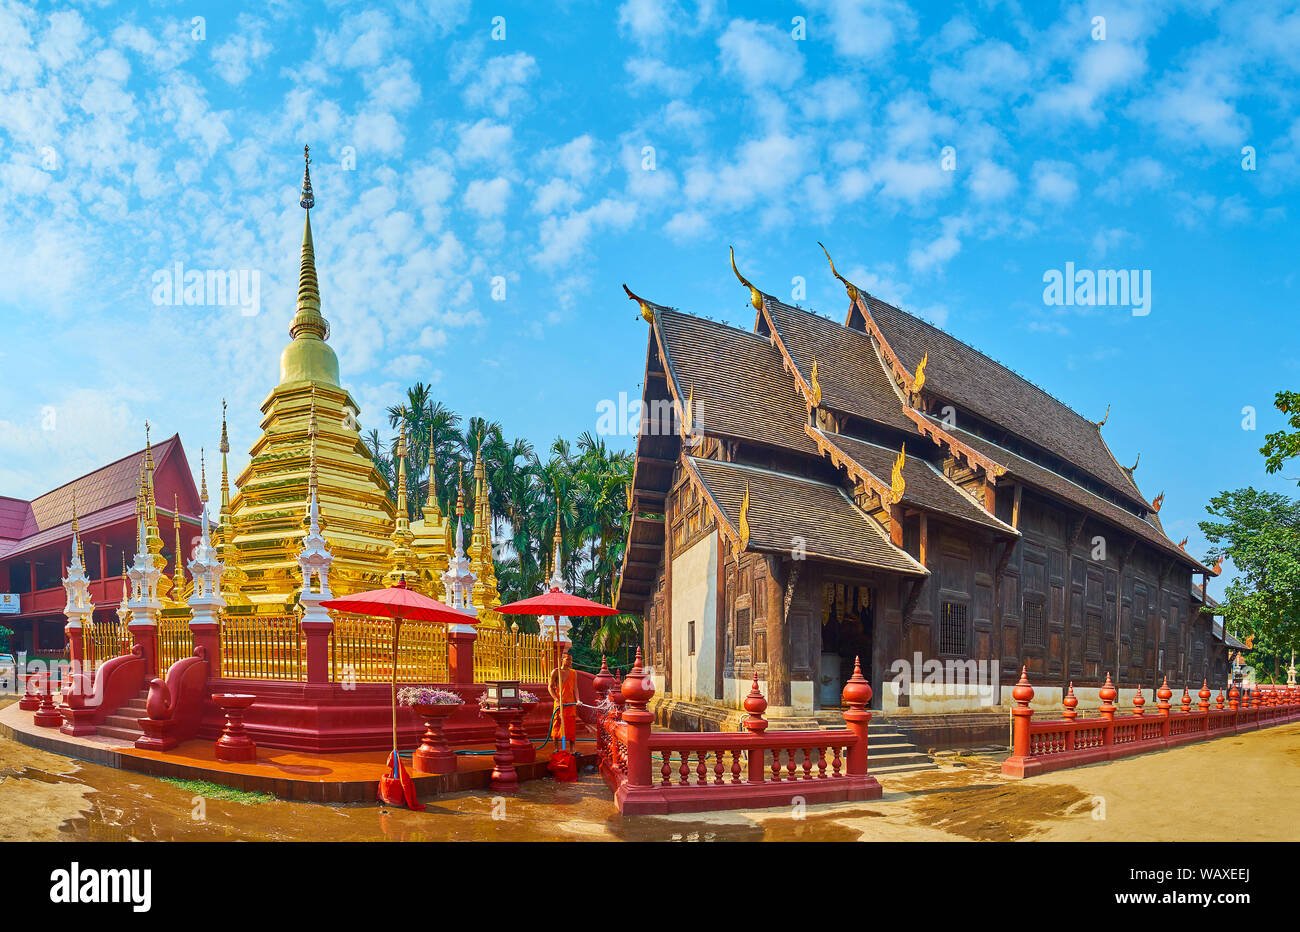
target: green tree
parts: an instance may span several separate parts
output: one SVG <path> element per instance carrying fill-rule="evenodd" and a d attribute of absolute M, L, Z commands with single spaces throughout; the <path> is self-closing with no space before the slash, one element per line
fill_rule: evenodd
<path fill-rule="evenodd" d="M 1280 665 L 1289 662 L 1290 651 L 1300 646 L 1300 501 L 1282 494 L 1248 488 L 1223 492 L 1212 498 L 1206 509 L 1213 519 L 1200 522 L 1200 529 L 1212 546 L 1208 559 L 1229 558 L 1238 573 L 1227 588 L 1221 607 L 1229 631 L 1240 640 L 1252 639 L 1251 662 L 1258 668 L 1271 667 L 1276 681 Z"/>
<path fill-rule="evenodd" d="M 1300 392 L 1279 391 L 1275 397 L 1275 405 L 1279 411 L 1290 416 L 1288 422 L 1293 431 L 1280 430 L 1266 435 L 1265 444 L 1259 451 L 1266 456 L 1266 471 L 1271 474 L 1281 471 L 1285 461 L 1300 455 Z"/>

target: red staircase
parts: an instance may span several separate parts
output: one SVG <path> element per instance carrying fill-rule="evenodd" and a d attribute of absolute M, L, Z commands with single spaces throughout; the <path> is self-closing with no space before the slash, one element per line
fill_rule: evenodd
<path fill-rule="evenodd" d="M 139 718 L 147 717 L 146 702 L 149 690 L 145 689 L 129 700 L 112 714 L 105 717 L 104 721 L 98 727 L 98 735 L 133 742 L 144 735 L 138 723 Z"/>

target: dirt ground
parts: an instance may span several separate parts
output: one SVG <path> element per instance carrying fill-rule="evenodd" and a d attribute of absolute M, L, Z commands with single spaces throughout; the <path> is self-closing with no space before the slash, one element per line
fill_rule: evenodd
<path fill-rule="evenodd" d="M 814 806 L 801 813 L 783 809 L 670 817 L 621 818 L 614 810 L 607 791 L 595 773 L 584 774 L 578 784 L 558 785 L 548 780 L 527 782 L 519 796 L 495 801 L 486 794 L 463 793 L 432 801 L 422 814 L 370 805 L 331 806 L 274 800 L 251 803 L 196 796 L 194 792 L 153 778 L 73 760 L 0 738 L 0 840 L 429 840 L 638 840 L 683 841 L 768 840 L 851 840 L 1300 841 L 1300 727 L 1300 723 L 1015 782 L 1002 779 L 997 756 L 949 758 L 942 770 L 884 777 L 885 797 L 873 802 Z"/>

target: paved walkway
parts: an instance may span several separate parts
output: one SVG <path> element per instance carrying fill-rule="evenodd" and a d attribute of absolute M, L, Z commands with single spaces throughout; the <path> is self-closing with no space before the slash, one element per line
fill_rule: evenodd
<path fill-rule="evenodd" d="M 591 772 L 571 786 L 544 780 L 526 782 L 520 796 L 496 801 L 487 793 L 457 793 L 432 801 L 426 813 L 387 810 L 377 805 L 335 805 L 268 801 L 255 804 L 196 796 L 194 791 L 139 774 L 81 762 L 0 739 L 0 841 L 72 839 L 209 840 L 680 840 L 913 840 L 1300 841 L 1300 722 L 1217 740 L 1020 781 L 1006 781 L 999 775 L 1000 756 L 965 758 L 934 771 L 881 777 L 886 795 L 879 801 L 813 807 L 802 813 L 785 810 L 671 817 L 622 818 L 614 811 L 603 783 Z"/>

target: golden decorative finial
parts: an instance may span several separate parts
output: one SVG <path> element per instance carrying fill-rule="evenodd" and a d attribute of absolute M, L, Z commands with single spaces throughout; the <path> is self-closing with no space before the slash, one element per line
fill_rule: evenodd
<path fill-rule="evenodd" d="M 461 460 L 456 459 L 457 481 L 457 494 L 456 507 L 455 511 L 458 518 L 462 517 L 465 512 L 462 481 L 463 475 L 463 464 Z"/>
<path fill-rule="evenodd" d="M 731 258 L 731 264 L 733 271 L 740 282 L 750 290 L 750 297 L 751 303 L 756 311 L 761 311 L 763 306 L 763 300 L 761 294 L 739 271 L 736 265 L 734 257 L 734 247 L 729 247 Z"/>
<path fill-rule="evenodd" d="M 1179 542 L 1178 547 L 1182 550 L 1186 551 L 1186 545 L 1188 541 L 1189 537 L 1185 537 Z"/>
<path fill-rule="evenodd" d="M 404 418 L 399 427 L 399 435 L 396 453 L 398 464 L 398 489 L 397 494 L 398 500 L 397 504 L 398 518 L 406 517 L 407 509 L 406 505 L 407 493 L 406 470 L 406 424 Z"/>
<path fill-rule="evenodd" d="M 1098 429 L 1100 429 L 1107 422 L 1111 407 L 1108 403 L 1105 414 L 1101 420 L 1095 423 Z"/>
<path fill-rule="evenodd" d="M 200 455 L 201 465 L 201 479 L 200 500 L 202 505 L 206 506 L 209 500 L 208 491 L 206 485 L 205 452 L 205 448 L 201 447 Z"/>
<path fill-rule="evenodd" d="M 437 495 L 435 433 L 432 424 L 429 430 L 428 461 L 429 472 L 428 487 L 426 498 L 425 511 L 431 507 L 435 521 L 441 518 L 440 506 Z"/>
<path fill-rule="evenodd" d="M 750 541 L 750 527 L 748 519 L 750 504 L 750 487 L 747 481 L 742 499 L 740 510 L 738 523 L 741 540 L 741 549 L 747 549 Z"/>
<path fill-rule="evenodd" d="M 928 349 L 923 355 L 922 359 L 917 365 L 913 379 L 913 393 L 918 396 L 926 382 L 926 377 L 925 370 L 928 363 Z"/>
<path fill-rule="evenodd" d="M 1221 554 L 1216 560 L 1212 567 L 1213 574 L 1217 576 L 1221 573 L 1224 560 L 1224 555 Z"/>
<path fill-rule="evenodd" d="M 300 274 L 296 312 L 290 327 L 290 336 L 296 340 L 301 336 L 323 340 L 327 339 L 329 330 L 327 321 L 322 317 L 318 280 L 314 257 L 314 245 L 310 223 L 310 209 L 315 203 L 310 181 L 309 170 L 310 157 L 306 145 L 303 153 L 306 161 L 302 194 L 300 205 L 306 210 L 301 251 Z"/>
<path fill-rule="evenodd" d="M 229 515 L 230 505 L 227 456 L 230 450 L 230 444 L 228 438 L 226 414 L 227 404 L 225 399 L 222 399 L 222 408 L 221 431 L 219 446 L 219 451 L 221 455 L 220 506 L 221 523 L 225 525 L 225 519 Z"/>
<path fill-rule="evenodd" d="M 303 209 L 308 210 L 315 206 L 315 201 L 310 178 L 309 167 L 311 162 L 308 145 L 304 145 L 304 176 L 301 193 L 300 205 Z"/>
<path fill-rule="evenodd" d="M 688 438 L 694 427 L 693 382 L 688 392 L 688 398 L 683 409 L 682 432 L 683 438 Z"/>
<path fill-rule="evenodd" d="M 77 509 L 76 491 L 74 486 L 72 493 L 72 532 L 77 545 L 77 552 L 78 560 L 84 564 L 84 544 L 79 535 L 79 525 Z"/>
<path fill-rule="evenodd" d="M 858 291 L 854 285 L 838 273 L 825 246 L 819 242 L 818 245 L 822 247 L 830 265 L 833 275 L 844 284 L 848 295 L 852 304 L 856 304 L 858 297 Z"/>
<path fill-rule="evenodd" d="M 1162 506 L 1165 493 L 1162 491 L 1152 502 L 1152 507 L 1154 512 L 1158 513 Z"/>
<path fill-rule="evenodd" d="M 653 312 L 646 301 L 630 291 L 627 285 L 623 284 L 623 288 L 630 299 L 639 303 L 641 315 L 646 322 L 653 324 Z"/>
<path fill-rule="evenodd" d="M 893 465 L 891 477 L 891 490 L 889 498 L 890 504 L 897 504 L 902 498 L 906 489 L 906 482 L 903 473 L 906 460 L 905 444 L 900 448 L 900 452 Z"/>
<path fill-rule="evenodd" d="M 1131 475 L 1134 473 L 1140 461 L 1140 451 L 1136 458 L 1133 466 L 1125 468 L 1127 472 Z"/>
<path fill-rule="evenodd" d="M 822 394 L 821 388 L 818 377 L 818 362 L 814 355 L 810 378 L 811 399 L 814 407 L 820 406 L 821 402 Z"/>

